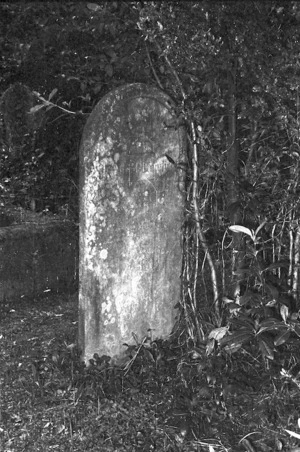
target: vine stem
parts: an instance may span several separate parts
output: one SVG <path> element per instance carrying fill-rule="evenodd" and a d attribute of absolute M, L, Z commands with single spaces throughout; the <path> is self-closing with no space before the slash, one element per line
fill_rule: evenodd
<path fill-rule="evenodd" d="M 74 115 L 83 114 L 82 112 L 75 112 L 64 108 L 48 100 L 47 100 L 38 93 L 39 92 L 34 91 L 33 92 L 40 101 L 42 101 L 42 104 L 39 104 L 35 106 L 31 109 L 31 113 L 34 113 L 39 110 L 43 108 L 49 107 L 53 108 L 54 107 L 58 108 L 64 112 L 70 114 Z"/>
<path fill-rule="evenodd" d="M 200 222 L 199 209 L 197 197 L 198 191 L 198 146 L 195 125 L 193 120 L 190 121 L 190 126 L 192 134 L 192 140 L 193 156 L 192 160 L 193 172 L 193 178 L 192 201 L 194 209 L 194 214 L 197 234 L 210 268 L 214 302 L 216 318 L 218 326 L 221 326 L 220 304 L 217 281 L 217 275 L 214 263 L 204 234 Z M 183 108 L 187 97 L 178 74 L 167 55 L 162 49 L 157 41 L 155 39 L 155 43 L 158 49 L 163 56 L 170 70 L 173 75 L 180 90 L 183 100 Z M 183 111 L 184 115 L 187 121 L 187 114 Z"/>
<path fill-rule="evenodd" d="M 147 43 L 145 43 L 145 45 L 147 56 L 152 72 L 157 83 L 160 89 L 163 90 L 163 87 L 161 82 L 153 65 L 152 61 L 148 47 Z"/>
<path fill-rule="evenodd" d="M 299 277 L 299 268 L 300 254 L 299 250 L 300 242 L 300 227 L 298 223 L 296 230 L 296 232 L 294 244 L 294 257 L 293 278 L 292 282 L 293 286 L 293 292 L 292 292 L 294 297 L 297 298 L 298 285 Z"/>
<path fill-rule="evenodd" d="M 213 294 L 214 298 L 215 310 L 218 327 L 221 323 L 218 287 L 217 282 L 217 276 L 215 267 L 212 256 L 209 249 L 205 236 L 201 227 L 197 193 L 198 195 L 198 156 L 197 139 L 196 134 L 195 125 L 193 121 L 191 121 L 191 127 L 193 142 L 193 156 L 192 160 L 193 170 L 193 184 L 192 197 L 194 209 L 194 213 L 196 225 L 196 231 L 205 254 L 210 268 Z"/>

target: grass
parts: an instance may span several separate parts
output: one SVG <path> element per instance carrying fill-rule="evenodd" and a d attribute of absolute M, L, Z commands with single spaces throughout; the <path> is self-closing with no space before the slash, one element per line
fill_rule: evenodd
<path fill-rule="evenodd" d="M 268 365 L 248 350 L 229 357 L 219 350 L 208 358 L 203 350 L 178 346 L 175 342 L 157 341 L 149 347 L 138 347 L 129 355 L 126 369 L 112 367 L 106 357 L 96 357 L 88 368 L 82 364 L 76 343 L 77 331 L 77 295 L 50 295 L 33 300 L 25 299 L 1 306 L 0 333 L 0 369 L 1 387 L 0 450 L 5 452 L 26 451 L 73 451 L 134 452 L 167 451 L 172 452 L 215 451 L 288 451 L 298 446 L 300 408 L 300 373 L 298 344 L 283 348 Z"/>

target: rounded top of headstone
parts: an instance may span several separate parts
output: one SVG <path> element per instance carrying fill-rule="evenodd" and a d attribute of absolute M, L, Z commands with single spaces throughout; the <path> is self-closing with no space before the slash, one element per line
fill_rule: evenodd
<path fill-rule="evenodd" d="M 161 105 L 164 109 L 168 110 L 171 116 L 175 115 L 174 107 L 175 105 L 170 96 L 155 87 L 141 83 L 130 84 L 124 85 L 113 90 L 101 98 L 91 113 L 84 128 L 83 139 L 89 137 L 90 139 L 95 127 L 95 122 L 98 122 L 99 118 L 104 119 L 106 123 L 109 123 L 108 119 L 111 117 L 114 121 L 118 121 L 118 117 L 126 116 L 126 113 L 130 113 L 130 111 L 125 111 L 129 104 L 134 109 L 138 102 L 150 102 L 152 100 Z M 102 133 L 104 132 L 103 127 L 106 127 L 102 121 L 101 128 Z M 133 102 L 135 98 L 137 102 Z"/>
<path fill-rule="evenodd" d="M 31 109 L 37 102 L 37 96 L 31 91 L 29 87 L 18 82 L 12 85 L 4 92 L 0 98 L 0 116 L 2 131 L 0 134 L 2 138 L 13 151 L 23 146 L 26 139 L 26 135 L 29 133 L 34 133 L 41 125 L 45 113 L 41 110 L 31 113 Z"/>
<path fill-rule="evenodd" d="M 121 172 L 125 181 L 125 189 L 132 190 L 138 182 L 151 181 L 153 177 L 160 176 L 174 170 L 173 165 L 181 161 L 184 144 L 184 132 L 178 120 L 174 103 L 168 95 L 155 87 L 140 83 L 133 83 L 115 89 L 100 100 L 92 112 L 85 126 L 82 137 L 80 157 L 81 161 L 81 181 L 85 178 L 84 174 L 97 165 L 101 166 L 106 177 L 110 177 L 113 172 Z"/>
<path fill-rule="evenodd" d="M 95 108 L 100 104 L 106 102 L 111 102 L 114 97 L 118 101 L 124 99 L 128 99 L 136 97 L 143 97 L 154 98 L 158 101 L 160 101 L 165 105 L 170 107 L 170 108 L 174 107 L 174 103 L 170 97 L 170 96 L 154 86 L 141 83 L 133 83 L 131 84 L 127 84 L 116 88 L 105 95 L 98 103 Z"/>

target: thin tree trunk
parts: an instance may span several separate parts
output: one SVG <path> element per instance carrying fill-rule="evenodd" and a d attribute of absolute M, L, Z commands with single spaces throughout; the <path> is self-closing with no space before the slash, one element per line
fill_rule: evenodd
<path fill-rule="evenodd" d="M 214 302 L 215 311 L 217 324 L 220 325 L 221 323 L 221 317 L 219 303 L 220 302 L 218 290 L 217 275 L 214 262 L 206 240 L 205 236 L 201 227 L 200 220 L 198 201 L 198 192 L 199 194 L 198 183 L 199 180 L 198 175 L 198 149 L 196 141 L 196 135 L 195 126 L 193 122 L 191 122 L 191 126 L 193 141 L 193 199 L 194 213 L 196 225 L 196 231 L 206 258 L 208 262 L 210 270 Z"/>
<path fill-rule="evenodd" d="M 300 226 L 298 223 L 296 230 L 295 238 L 294 243 L 294 260 L 293 273 L 293 277 L 292 294 L 295 300 L 298 301 L 298 296 L 299 276 L 299 272 L 300 252 Z"/>
<path fill-rule="evenodd" d="M 228 71 L 228 132 L 227 155 L 227 207 L 229 219 L 232 225 L 241 223 L 240 197 L 239 188 L 239 152 L 237 139 L 236 124 L 236 80 L 235 67 L 232 71 Z M 232 237 L 232 255 L 231 278 L 231 286 L 229 291 L 231 295 L 237 302 L 240 294 L 240 278 L 242 275 L 242 266 L 244 254 L 243 249 L 243 241 L 241 233 L 234 233 Z"/>

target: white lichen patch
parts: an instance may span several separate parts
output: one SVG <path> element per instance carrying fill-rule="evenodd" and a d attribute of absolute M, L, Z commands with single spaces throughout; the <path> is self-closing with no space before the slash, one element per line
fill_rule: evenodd
<path fill-rule="evenodd" d="M 110 324 L 114 324 L 115 322 L 115 317 L 111 317 L 110 319 L 106 319 L 103 323 L 104 323 L 104 326 L 106 326 Z"/>
<path fill-rule="evenodd" d="M 112 307 L 112 303 L 109 297 L 106 298 L 106 299 L 102 301 L 101 305 L 101 309 L 103 314 L 106 314 L 110 312 Z"/>
<path fill-rule="evenodd" d="M 105 140 L 105 141 L 100 139 L 96 144 L 94 151 L 94 155 L 96 156 L 100 156 L 101 157 L 109 155 L 114 143 L 111 137 L 109 136 L 107 136 Z"/>
<path fill-rule="evenodd" d="M 97 254 L 97 246 L 99 246 L 99 236 L 107 227 L 107 219 L 109 214 L 112 210 L 118 212 L 120 204 L 125 195 L 125 191 L 119 179 L 118 167 L 113 157 L 109 156 L 113 143 L 112 139 L 108 137 L 105 142 L 97 143 L 92 160 L 89 165 L 85 162 L 89 171 L 86 177 L 83 193 L 83 203 L 86 227 L 85 231 L 84 256 L 89 269 L 93 271 L 95 263 L 95 256 Z M 103 254 L 99 257 L 104 260 Z"/>
<path fill-rule="evenodd" d="M 105 260 L 107 259 L 108 253 L 107 249 L 102 249 L 100 252 L 99 257 L 100 255 L 100 259 Z"/>
<path fill-rule="evenodd" d="M 104 319 L 103 324 L 106 326 L 110 324 L 114 324 L 116 321 L 116 319 L 113 312 L 113 305 L 109 296 L 107 296 L 106 300 L 103 300 L 101 304 L 101 308 L 102 318 Z"/>
<path fill-rule="evenodd" d="M 120 154 L 117 152 L 115 153 L 113 158 L 115 163 L 117 163 L 120 159 Z"/>

